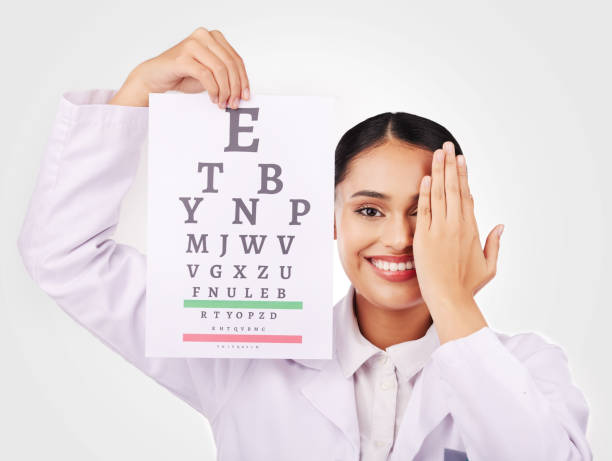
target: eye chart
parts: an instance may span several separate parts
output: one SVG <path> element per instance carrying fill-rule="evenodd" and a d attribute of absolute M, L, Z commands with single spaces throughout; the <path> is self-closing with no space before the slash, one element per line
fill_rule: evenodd
<path fill-rule="evenodd" d="M 295 358 L 328 359 L 332 357 L 333 310 L 332 289 L 333 225 L 333 190 L 335 135 L 335 98 L 320 96 L 255 95 L 235 109 L 221 109 L 210 101 L 207 93 L 191 94 L 170 92 L 149 94 L 146 332 L 146 356 L 153 357 Z"/>

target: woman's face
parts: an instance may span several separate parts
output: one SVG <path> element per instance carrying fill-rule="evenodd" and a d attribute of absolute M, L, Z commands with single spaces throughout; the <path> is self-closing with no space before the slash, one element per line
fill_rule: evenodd
<path fill-rule="evenodd" d="M 368 258 L 375 256 L 413 256 L 412 246 L 415 229 L 419 187 L 422 177 L 431 174 L 432 151 L 397 140 L 390 140 L 384 144 L 361 153 L 350 162 L 345 179 L 336 186 L 336 194 L 334 218 L 334 238 L 338 241 L 339 256 L 345 272 L 357 291 L 371 303 L 386 309 L 403 309 L 423 304 L 417 278 L 413 277 L 406 280 L 392 281 L 380 276 Z M 360 195 L 361 190 L 384 194 L 385 198 Z"/>

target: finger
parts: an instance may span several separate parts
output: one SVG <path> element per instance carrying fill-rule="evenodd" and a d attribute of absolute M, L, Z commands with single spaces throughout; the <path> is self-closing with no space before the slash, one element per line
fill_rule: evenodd
<path fill-rule="evenodd" d="M 219 107 L 223 109 L 227 106 L 227 101 L 231 93 L 229 83 L 228 71 L 222 60 L 206 46 L 203 46 L 201 42 L 197 39 L 193 38 L 192 40 L 186 40 L 185 45 L 187 51 L 192 57 L 211 70 L 213 74 L 219 89 L 218 102 Z"/>
<path fill-rule="evenodd" d="M 471 196 L 467 179 L 467 170 L 464 156 L 461 154 L 456 157 L 457 163 L 458 177 L 462 215 L 464 219 L 469 217 L 470 210 L 472 202 Z"/>
<path fill-rule="evenodd" d="M 486 240 L 484 250 L 484 255 L 486 260 L 487 266 L 489 273 L 489 277 L 493 278 L 496 274 L 497 270 L 497 264 L 500 245 L 500 236 L 496 233 L 500 226 L 496 226 L 489 234 Z"/>
<path fill-rule="evenodd" d="M 460 193 L 458 183 L 458 175 L 454 145 L 450 140 L 442 144 L 446 154 L 445 159 L 445 188 L 446 210 L 447 219 L 453 223 L 457 223 L 462 216 L 461 211 Z"/>
<path fill-rule="evenodd" d="M 474 201 L 470 190 L 467 173 L 467 168 L 464 156 L 462 154 L 457 156 L 457 160 L 459 179 L 459 186 L 461 198 L 461 206 L 464 220 L 475 229 L 477 228 L 474 211 Z"/>
<path fill-rule="evenodd" d="M 212 39 L 208 41 L 208 47 L 223 61 L 227 68 L 230 87 L 230 94 L 228 104 L 230 106 L 234 109 L 238 108 L 242 90 L 239 70 L 238 66 L 233 57 L 227 50 L 226 48 L 219 43 L 217 37 L 221 35 L 221 32 L 217 30 L 210 31 L 210 34 Z"/>
<path fill-rule="evenodd" d="M 419 195 L 417 206 L 417 231 L 420 227 L 424 231 L 429 230 L 431 222 L 431 206 L 430 202 L 431 190 L 431 176 L 424 176 L 421 181 Z"/>
<path fill-rule="evenodd" d="M 445 220 L 446 213 L 446 209 L 444 185 L 444 151 L 441 149 L 437 149 L 434 153 L 432 165 L 431 192 L 431 214 L 432 224 L 439 220 Z"/>
<path fill-rule="evenodd" d="M 178 75 L 182 77 L 189 77 L 198 81 L 207 92 L 211 101 L 216 104 L 218 100 L 218 87 L 211 70 L 204 66 L 198 61 L 188 55 L 184 55 L 177 58 L 178 68 Z"/>
<path fill-rule="evenodd" d="M 215 39 L 223 46 L 233 58 L 237 66 L 240 78 L 241 84 L 241 95 L 242 99 L 249 99 L 250 95 L 250 91 L 249 90 L 250 86 L 244 63 L 242 57 L 240 56 L 226 39 L 220 31 L 213 31 Z"/>

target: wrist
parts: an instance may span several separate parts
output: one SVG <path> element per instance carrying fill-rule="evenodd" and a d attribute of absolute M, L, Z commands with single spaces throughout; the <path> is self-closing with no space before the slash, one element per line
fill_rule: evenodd
<path fill-rule="evenodd" d="M 442 312 L 450 310 L 465 308 L 467 306 L 473 306 L 475 302 L 474 296 L 463 290 L 454 290 L 451 292 L 447 292 L 443 294 L 439 293 L 432 299 L 431 297 L 425 301 L 430 310 L 440 311 Z"/>
<path fill-rule="evenodd" d="M 130 76 L 128 77 L 122 86 L 108 103 L 114 105 L 144 107 L 148 107 L 149 103 L 148 104 L 149 93 L 148 89 L 134 78 Z"/>
<path fill-rule="evenodd" d="M 458 298 L 437 301 L 428 306 L 437 330 L 440 343 L 440 345 L 452 340 L 467 336 L 475 332 L 488 325 L 481 311 L 473 297 L 456 297 Z"/>

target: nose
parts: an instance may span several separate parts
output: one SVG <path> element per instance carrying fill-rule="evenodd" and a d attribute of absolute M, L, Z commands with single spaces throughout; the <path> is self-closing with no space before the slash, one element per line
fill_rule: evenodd
<path fill-rule="evenodd" d="M 387 219 L 385 222 L 381 239 L 383 244 L 387 247 L 397 252 L 405 252 L 408 247 L 412 246 L 414 231 L 413 219 L 409 216 L 400 216 L 396 215 L 391 219 Z"/>

